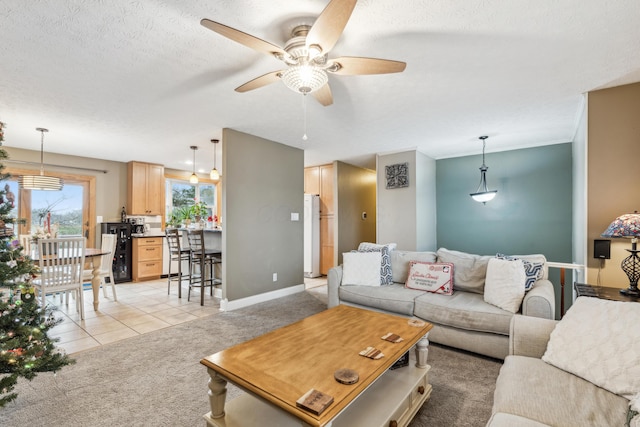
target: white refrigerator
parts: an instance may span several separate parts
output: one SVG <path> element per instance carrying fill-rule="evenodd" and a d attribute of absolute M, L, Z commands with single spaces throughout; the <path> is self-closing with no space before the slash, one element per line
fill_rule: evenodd
<path fill-rule="evenodd" d="M 304 276 L 309 278 L 320 277 L 320 204 L 318 195 L 306 194 L 304 196 Z"/>

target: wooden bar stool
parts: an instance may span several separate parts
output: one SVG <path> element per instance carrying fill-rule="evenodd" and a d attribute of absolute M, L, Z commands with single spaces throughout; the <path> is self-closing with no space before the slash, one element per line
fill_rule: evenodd
<path fill-rule="evenodd" d="M 168 275 L 168 295 L 170 292 L 171 281 L 178 281 L 178 297 L 181 298 L 182 280 L 185 276 L 190 282 L 191 262 L 190 249 L 181 247 L 180 238 L 181 234 L 180 231 L 174 228 L 166 228 L 165 233 L 170 254 L 170 259 Z M 172 277 L 171 266 L 173 261 L 177 261 L 177 275 Z M 183 261 L 188 261 L 189 265 L 189 273 L 183 273 L 182 266 Z"/>
<path fill-rule="evenodd" d="M 214 270 L 214 266 L 221 263 L 221 251 L 217 250 L 209 250 L 205 248 L 204 241 L 204 230 L 188 230 L 187 234 L 190 248 L 190 254 L 191 260 L 188 299 L 189 300 L 192 287 L 200 287 L 201 305 L 204 305 L 204 291 L 206 287 L 210 287 L 210 293 L 213 297 L 213 286 L 222 283 L 220 279 L 215 277 Z"/>

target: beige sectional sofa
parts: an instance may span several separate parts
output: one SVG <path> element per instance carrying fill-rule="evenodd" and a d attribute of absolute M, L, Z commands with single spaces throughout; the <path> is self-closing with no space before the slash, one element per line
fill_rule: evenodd
<path fill-rule="evenodd" d="M 393 284 L 379 286 L 363 286 L 343 282 L 343 266 L 332 268 L 328 273 L 328 307 L 344 304 L 420 318 L 435 325 L 429 334 L 430 341 L 504 360 L 508 353 L 509 347 L 510 321 L 515 314 L 486 302 L 483 296 L 484 282 L 488 261 L 494 256 L 480 256 L 441 248 L 436 252 L 418 252 L 390 250 Z M 445 295 L 405 288 L 410 260 L 430 262 L 450 262 L 454 264 L 454 282 L 452 295 Z M 547 278 L 546 258 L 542 255 L 528 255 L 516 257 L 544 264 L 542 276 L 525 295 L 519 310 L 520 314 L 550 319 L 555 319 L 555 295 L 553 285 Z"/>
<path fill-rule="evenodd" d="M 505 360 L 496 383 L 492 416 L 487 425 L 493 427 L 589 426 L 624 426 L 629 412 L 629 400 L 595 385 L 588 381 L 545 362 L 541 359 L 545 353 L 551 334 L 558 322 L 550 320 L 517 315 L 512 318 L 510 337 L 510 348 L 509 355 Z"/>

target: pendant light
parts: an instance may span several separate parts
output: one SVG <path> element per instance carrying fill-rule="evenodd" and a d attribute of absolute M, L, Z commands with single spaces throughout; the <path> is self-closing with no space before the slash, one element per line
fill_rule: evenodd
<path fill-rule="evenodd" d="M 210 179 L 212 179 L 216 184 L 220 181 L 220 176 L 219 172 L 216 167 L 217 163 L 216 161 L 216 157 L 217 145 L 219 141 L 218 139 L 212 139 L 211 141 L 214 145 L 214 166 L 210 173 Z"/>
<path fill-rule="evenodd" d="M 64 184 L 63 180 L 58 177 L 48 176 L 44 175 L 43 149 L 44 137 L 44 133 L 49 131 L 45 128 L 36 128 L 37 131 L 41 133 L 41 160 L 40 175 L 27 175 L 19 176 L 18 179 L 19 188 L 23 189 L 32 190 L 58 191 L 62 189 Z"/>
<path fill-rule="evenodd" d="M 488 190 L 486 180 L 486 173 L 488 168 L 485 164 L 485 148 L 486 140 L 489 136 L 480 136 L 479 139 L 483 142 L 482 157 L 482 164 L 480 168 L 481 176 L 480 182 L 478 187 L 475 193 L 470 193 L 470 195 L 475 201 L 480 202 L 484 204 L 488 201 L 492 200 L 495 196 L 497 194 L 497 190 Z"/>
<path fill-rule="evenodd" d="M 196 146 L 190 146 L 190 149 L 193 150 L 193 171 L 189 181 L 192 184 L 197 184 L 199 181 L 197 176 L 195 172 L 195 156 L 196 150 L 199 148 Z"/>

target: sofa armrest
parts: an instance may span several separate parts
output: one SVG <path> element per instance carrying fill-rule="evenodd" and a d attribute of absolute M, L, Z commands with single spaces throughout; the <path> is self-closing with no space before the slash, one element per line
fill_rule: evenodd
<path fill-rule="evenodd" d="M 553 285 L 549 280 L 542 279 L 535 282 L 531 290 L 527 292 L 523 300 L 521 311 L 521 314 L 528 316 L 537 317 L 554 320 L 555 318 L 555 291 Z"/>
<path fill-rule="evenodd" d="M 512 318 L 510 325 L 509 344 L 509 354 L 539 358 L 541 358 L 546 350 L 547 344 L 551 334 L 558 321 L 516 314 Z"/>
<path fill-rule="evenodd" d="M 331 268 L 328 272 L 327 276 L 328 294 L 328 309 L 333 307 L 339 305 L 339 287 L 341 284 L 343 272 L 342 265 Z"/>

